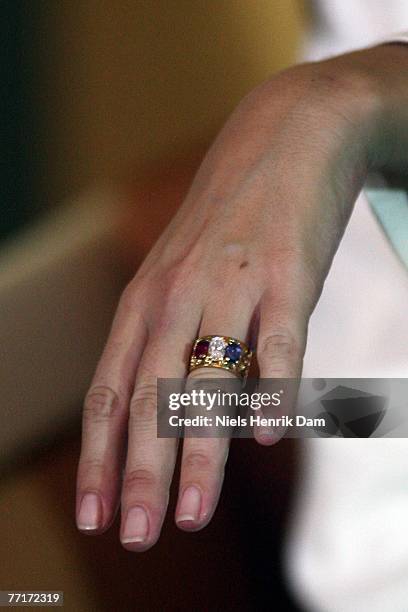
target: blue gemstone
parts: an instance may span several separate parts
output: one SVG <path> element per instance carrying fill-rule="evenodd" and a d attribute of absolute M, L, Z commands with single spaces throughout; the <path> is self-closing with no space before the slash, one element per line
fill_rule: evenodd
<path fill-rule="evenodd" d="M 239 361 L 240 357 L 241 357 L 242 351 L 241 347 L 237 344 L 235 343 L 231 343 L 226 347 L 225 352 L 225 357 L 229 358 L 230 362 L 235 362 Z"/>

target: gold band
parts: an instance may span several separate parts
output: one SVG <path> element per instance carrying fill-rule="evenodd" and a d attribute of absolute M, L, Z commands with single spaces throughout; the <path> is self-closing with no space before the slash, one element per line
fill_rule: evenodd
<path fill-rule="evenodd" d="M 191 354 L 189 371 L 202 367 L 220 368 L 228 371 L 245 380 L 247 376 L 251 361 L 252 353 L 248 346 L 243 342 L 237 339 L 227 336 L 210 335 L 199 337 L 195 340 Z"/>

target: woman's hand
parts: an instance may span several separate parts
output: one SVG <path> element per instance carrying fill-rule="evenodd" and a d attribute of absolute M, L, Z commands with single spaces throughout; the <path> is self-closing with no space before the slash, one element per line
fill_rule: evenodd
<path fill-rule="evenodd" d="M 112 523 L 120 498 L 122 516 L 121 541 L 128 550 L 146 550 L 157 541 L 164 518 L 177 450 L 177 440 L 156 437 L 156 383 L 158 377 L 181 378 L 185 376 L 192 343 L 198 335 L 222 334 L 244 339 L 257 338 L 257 358 L 262 378 L 300 376 L 309 320 L 358 193 L 370 166 L 382 163 L 373 154 L 373 143 L 380 143 L 379 130 L 392 106 L 386 104 L 386 79 L 391 80 L 384 56 L 400 57 L 408 50 L 389 46 L 345 56 L 327 62 L 304 65 L 285 71 L 253 91 L 238 106 L 208 153 L 194 181 L 185 202 L 122 295 L 110 335 L 85 402 L 83 422 L 83 442 L 78 474 L 77 520 L 79 529 L 99 534 Z M 183 529 L 194 531 L 209 523 L 219 496 L 229 444 L 225 439 L 184 439 L 179 495 L 175 521 Z M 189 376 L 208 378 L 210 369 L 197 370 Z M 383 159 L 391 159 L 391 147 L 383 143 Z M 121 477 L 127 434 L 128 438 L 125 474 Z M 261 444 L 272 441 L 258 434 Z"/>

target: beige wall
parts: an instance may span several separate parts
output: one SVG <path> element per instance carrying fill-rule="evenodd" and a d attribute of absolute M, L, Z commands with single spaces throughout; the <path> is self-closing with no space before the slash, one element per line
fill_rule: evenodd
<path fill-rule="evenodd" d="M 136 171 L 148 162 L 164 155 L 180 153 L 201 142 L 207 143 L 240 98 L 251 88 L 277 70 L 292 62 L 301 22 L 300 9 L 297 0 L 120 0 L 44 1 L 40 42 L 43 71 L 40 95 L 47 117 L 44 133 L 46 156 L 51 160 L 46 180 L 49 197 L 54 198 L 75 191 L 91 180 L 123 174 L 129 168 Z"/>

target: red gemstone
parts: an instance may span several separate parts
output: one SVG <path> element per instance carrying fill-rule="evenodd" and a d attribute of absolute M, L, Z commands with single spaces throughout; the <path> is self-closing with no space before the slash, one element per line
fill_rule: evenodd
<path fill-rule="evenodd" d="M 204 340 L 197 342 L 194 352 L 194 356 L 199 359 L 204 359 L 207 355 L 209 346 L 209 342 Z"/>

